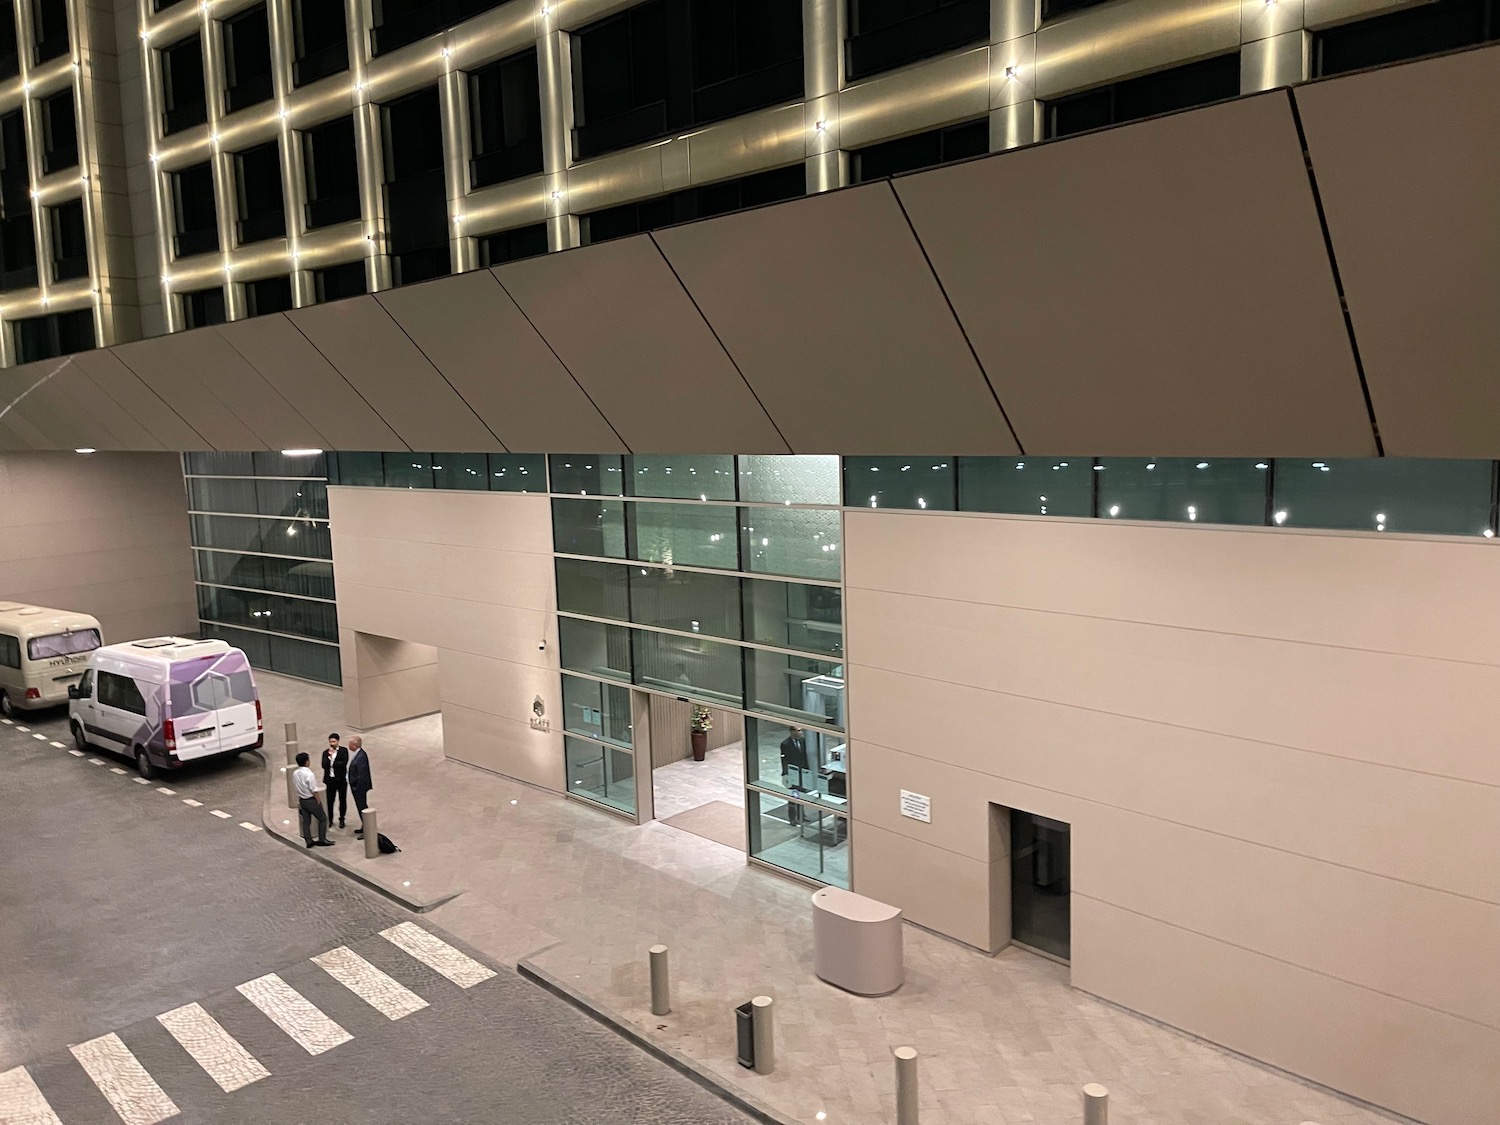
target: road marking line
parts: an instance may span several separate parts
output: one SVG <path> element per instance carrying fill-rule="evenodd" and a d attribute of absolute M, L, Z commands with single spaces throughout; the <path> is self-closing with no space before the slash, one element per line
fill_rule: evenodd
<path fill-rule="evenodd" d="M 135 783 L 143 785 L 148 785 L 151 783 L 146 779 L 141 777 L 137 777 L 132 779 Z"/>
<path fill-rule="evenodd" d="M 153 1125 L 179 1113 L 179 1109 L 159 1086 L 116 1034 L 111 1033 L 69 1049 L 126 1125 Z"/>
<path fill-rule="evenodd" d="M 157 787 L 156 792 L 166 795 L 175 795 L 176 790 L 163 786 L 161 787 Z"/>
<path fill-rule="evenodd" d="M 16 730 L 22 733 L 30 733 L 30 728 L 28 727 L 17 724 L 16 726 Z"/>
<path fill-rule="evenodd" d="M 44 733 L 36 732 L 33 733 L 33 737 L 38 740 L 44 741 L 48 741 L 48 736 Z"/>
<path fill-rule="evenodd" d="M 158 1020 L 225 1093 L 232 1092 L 268 1076 L 270 1072 L 197 1003 L 192 1003 L 157 1016 Z"/>
<path fill-rule="evenodd" d="M 397 1020 L 428 1006 L 427 1002 L 347 947 L 340 947 L 310 959 L 326 971 L 336 980 L 391 1020 Z"/>
<path fill-rule="evenodd" d="M 320 1054 L 352 1039 L 351 1035 L 273 973 L 237 986 L 237 990 L 311 1055 Z"/>
<path fill-rule="evenodd" d="M 495 976 L 494 972 L 411 922 L 404 922 L 380 934 L 407 953 L 463 988 L 469 988 Z"/>
<path fill-rule="evenodd" d="M 239 826 L 249 831 L 256 832 L 262 831 L 261 826 L 253 824 L 249 822 L 240 822 Z"/>
<path fill-rule="evenodd" d="M 72 749 L 68 751 L 72 756 L 82 757 L 84 756 L 84 752 L 76 749 Z"/>
<path fill-rule="evenodd" d="M 50 741 L 50 745 L 54 748 L 64 748 L 64 743 L 53 740 L 55 741 Z"/>
<path fill-rule="evenodd" d="M 6 718 L 4 719 L 0 719 L 0 723 L 2 723 L 5 725 L 14 725 L 13 720 Z"/>
<path fill-rule="evenodd" d="M 110 767 L 110 772 L 119 775 L 123 775 L 127 772 L 123 768 L 117 767 Z"/>
<path fill-rule="evenodd" d="M 105 765 L 105 763 L 102 759 L 94 758 L 89 758 L 88 760 L 90 764 L 101 766 Z"/>
<path fill-rule="evenodd" d="M 211 811 L 210 814 L 222 819 L 231 819 L 231 814 L 216 809 Z"/>
<path fill-rule="evenodd" d="M 181 802 L 191 807 L 202 808 L 203 803 L 194 799 L 186 798 Z"/>
<path fill-rule="evenodd" d="M 61 1121 L 36 1085 L 29 1072 L 23 1067 L 18 1067 L 0 1074 L 0 1121 L 25 1123 L 23 1125 L 62 1125 Z"/>

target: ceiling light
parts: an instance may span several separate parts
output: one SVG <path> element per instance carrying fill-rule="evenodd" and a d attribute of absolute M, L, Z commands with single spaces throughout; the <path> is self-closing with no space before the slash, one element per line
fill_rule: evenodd
<path fill-rule="evenodd" d="M 815 124 L 815 131 L 819 133 L 824 133 L 827 129 L 827 124 L 826 120 L 818 120 Z"/>
<path fill-rule="evenodd" d="M 560 199 L 561 195 L 561 190 L 553 190 L 551 193 L 551 197 L 554 201 Z"/>
<path fill-rule="evenodd" d="M 441 56 L 445 58 L 449 57 L 451 52 L 449 48 L 445 46 L 441 50 Z"/>
<path fill-rule="evenodd" d="M 96 449 L 92 447 L 79 447 L 74 450 L 75 453 L 81 455 L 89 455 L 95 453 Z"/>
<path fill-rule="evenodd" d="M 307 457 L 320 455 L 325 451 L 315 448 L 291 448 L 281 450 L 282 455 L 288 457 Z"/>
<path fill-rule="evenodd" d="M 1015 65 L 1009 65 L 1005 67 L 1004 75 L 1008 79 L 1016 78 L 1018 75 L 1018 71 Z"/>

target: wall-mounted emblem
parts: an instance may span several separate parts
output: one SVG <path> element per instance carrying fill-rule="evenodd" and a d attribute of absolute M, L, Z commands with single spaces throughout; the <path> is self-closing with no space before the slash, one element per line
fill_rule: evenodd
<path fill-rule="evenodd" d="M 532 729 L 544 732 L 550 731 L 550 722 L 545 716 L 545 703 L 539 694 L 534 700 L 532 707 L 532 716 L 529 723 Z"/>

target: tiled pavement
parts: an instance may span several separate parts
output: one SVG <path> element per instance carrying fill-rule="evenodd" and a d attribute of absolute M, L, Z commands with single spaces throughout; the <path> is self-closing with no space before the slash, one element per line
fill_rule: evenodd
<path fill-rule="evenodd" d="M 403 853 L 367 861 L 356 847 L 329 849 L 319 854 L 418 900 L 465 892 L 430 915 L 435 922 L 496 960 L 532 962 L 790 1119 L 866 1125 L 894 1120 L 891 1049 L 908 1044 L 920 1050 L 923 1125 L 1071 1125 L 1081 1119 L 1080 1087 L 1093 1080 L 1110 1088 L 1113 1121 L 1157 1125 L 1374 1125 L 1397 1120 L 1072 990 L 1065 967 L 1013 948 L 992 958 L 915 928 L 906 929 L 907 984 L 881 1000 L 855 997 L 818 982 L 812 973 L 809 888 L 746 865 L 740 852 L 657 824 L 636 827 L 599 810 L 443 759 L 440 719 L 434 715 L 368 734 L 382 830 L 402 844 Z M 303 744 L 317 743 L 328 730 L 343 729 L 338 692 L 265 676 L 268 735 L 287 717 L 300 721 Z M 734 1063 L 732 1006 L 762 992 L 777 998 L 778 1066 L 773 1076 L 757 1077 Z M 650 1016 L 644 951 L 658 941 L 671 946 L 675 1009 L 667 1018 Z M 286 815 L 273 799 L 267 818 Z"/>

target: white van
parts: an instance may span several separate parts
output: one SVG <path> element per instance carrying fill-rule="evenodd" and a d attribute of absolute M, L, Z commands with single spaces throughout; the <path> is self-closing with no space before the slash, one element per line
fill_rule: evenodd
<path fill-rule="evenodd" d="M 82 751 L 92 746 L 133 758 L 142 777 L 153 778 L 160 770 L 176 768 L 186 762 L 263 746 L 261 703 L 246 653 L 219 640 L 194 641 L 175 637 L 163 637 L 101 647 L 91 655 L 80 682 L 68 690 L 70 726 L 76 743 Z"/>
<path fill-rule="evenodd" d="M 102 645 L 100 623 L 89 615 L 0 600 L 0 715 L 9 717 L 19 710 L 31 710 L 61 705 L 68 700 L 67 688 L 78 683 L 90 653 Z"/>

